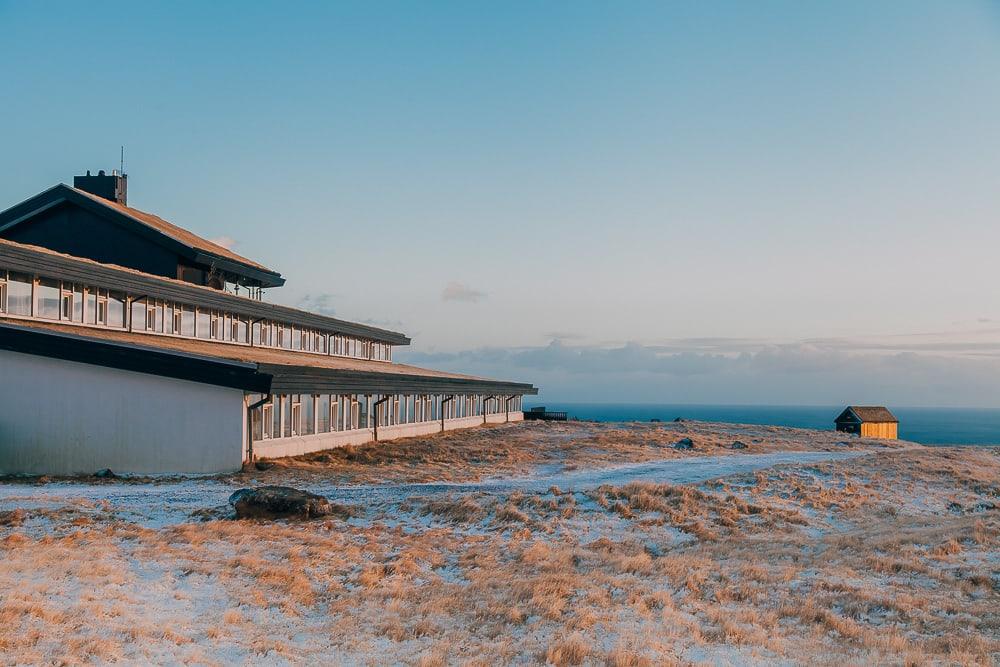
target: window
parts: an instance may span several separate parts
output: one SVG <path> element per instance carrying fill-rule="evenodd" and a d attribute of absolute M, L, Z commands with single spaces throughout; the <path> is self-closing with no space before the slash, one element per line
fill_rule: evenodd
<path fill-rule="evenodd" d="M 195 334 L 197 338 L 206 339 L 210 338 L 212 332 L 211 327 L 211 317 L 209 311 L 198 309 L 196 317 L 196 327 Z"/>
<path fill-rule="evenodd" d="M 284 428 L 285 437 L 299 434 L 300 424 L 301 407 L 298 395 L 288 395 L 283 401 L 284 406 L 283 410 L 286 416 Z"/>
<path fill-rule="evenodd" d="M 36 316 L 41 318 L 58 320 L 60 316 L 60 284 L 58 280 L 44 279 L 40 279 L 37 284 L 37 293 Z"/>
<path fill-rule="evenodd" d="M 32 280 L 30 276 L 11 272 L 8 277 L 7 286 L 7 312 L 11 314 L 18 315 L 30 316 L 32 309 Z"/>
<path fill-rule="evenodd" d="M 60 319 L 67 321 L 71 321 L 73 317 L 73 292 L 71 291 L 63 291 L 61 298 L 61 308 Z"/>
<path fill-rule="evenodd" d="M 302 398 L 302 415 L 303 419 L 302 432 L 305 436 L 316 432 L 315 423 L 315 397 L 311 395 L 304 395 Z"/>
<path fill-rule="evenodd" d="M 73 285 L 73 304 L 72 321 L 82 323 L 84 320 L 84 293 L 82 285 Z"/>
<path fill-rule="evenodd" d="M 98 295 L 97 299 L 96 320 L 97 324 L 106 326 L 108 322 L 108 298 L 105 291 L 101 290 Z"/>
<path fill-rule="evenodd" d="M 181 306 L 180 314 L 180 321 L 179 334 L 183 336 L 194 337 L 195 333 L 195 315 L 194 308 L 190 306 Z"/>
<path fill-rule="evenodd" d="M 7 299 L 6 276 L 6 271 L 0 271 L 0 313 L 6 312 L 7 308 Z"/>
<path fill-rule="evenodd" d="M 276 438 L 280 438 L 282 434 L 282 425 L 281 421 L 282 413 L 282 406 L 284 405 L 284 401 L 279 396 L 275 396 L 272 400 L 273 405 L 272 416 L 272 437 Z"/>
<path fill-rule="evenodd" d="M 119 292 L 109 292 L 108 297 L 108 305 L 107 309 L 108 315 L 108 319 L 107 323 L 109 327 L 121 328 L 125 328 L 125 295 Z"/>
<path fill-rule="evenodd" d="M 145 300 L 132 300 L 130 307 L 130 326 L 133 331 L 142 331 L 152 327 L 147 327 L 147 321 L 146 314 L 147 308 Z"/>
<path fill-rule="evenodd" d="M 344 429 L 343 408 L 343 396 L 333 396 L 331 399 L 331 431 L 341 431 Z"/>
<path fill-rule="evenodd" d="M 323 433 L 331 431 L 331 396 L 325 394 L 318 397 L 316 410 L 317 418 L 317 433 Z"/>

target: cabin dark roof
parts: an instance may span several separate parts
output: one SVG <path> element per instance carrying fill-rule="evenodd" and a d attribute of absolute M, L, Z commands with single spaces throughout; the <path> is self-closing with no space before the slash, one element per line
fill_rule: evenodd
<path fill-rule="evenodd" d="M 853 422 L 858 421 L 866 423 L 898 423 L 898 419 L 884 406 L 848 406 L 835 421 L 838 422 Z"/>
<path fill-rule="evenodd" d="M 395 345 L 408 345 L 411 339 L 401 333 L 312 313 L 303 310 L 237 295 L 171 278 L 148 274 L 137 270 L 64 254 L 46 248 L 0 239 L 0 267 L 19 272 L 38 272 L 45 276 L 113 290 L 125 290 L 155 298 L 222 310 L 257 319 L 268 319 L 325 331 L 356 336 Z"/>
<path fill-rule="evenodd" d="M 215 265 L 220 270 L 242 276 L 265 287 L 274 287 L 283 285 L 285 281 L 278 272 L 152 214 L 124 205 L 61 183 L 0 213 L 0 233 L 30 220 L 37 215 L 53 207 L 67 202 L 84 208 L 113 222 L 130 227 L 150 239 L 168 247 L 193 262 L 207 266 Z"/>
<path fill-rule="evenodd" d="M 131 333 L 119 330 L 0 317 L 0 349 L 167 376 L 235 387 L 255 392 L 288 394 L 299 393 L 481 393 L 501 395 L 535 394 L 538 390 L 530 384 L 504 381 L 421 368 L 403 364 L 232 344 L 172 336 Z M 229 382 L 201 380 L 197 377 L 179 376 L 170 369 L 169 358 L 182 360 L 187 364 L 206 366 Z"/>

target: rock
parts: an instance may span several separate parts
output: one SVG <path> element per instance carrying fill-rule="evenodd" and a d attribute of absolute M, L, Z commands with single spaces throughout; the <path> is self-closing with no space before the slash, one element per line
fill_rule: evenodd
<path fill-rule="evenodd" d="M 275 464 L 272 462 L 263 460 L 255 461 L 255 468 L 260 471 L 265 471 L 273 468 Z"/>
<path fill-rule="evenodd" d="M 686 421 L 684 418 L 680 417 L 676 417 L 673 421 L 676 423 L 681 423 Z"/>
<path fill-rule="evenodd" d="M 262 486 L 254 488 L 239 489 L 230 496 L 229 502 L 235 509 L 237 518 L 300 518 L 305 519 L 326 516 L 332 513 L 332 505 L 325 497 L 291 487 L 277 486 Z"/>
<path fill-rule="evenodd" d="M 691 438 L 685 437 L 675 443 L 673 447 L 676 449 L 689 450 L 694 448 L 694 444 Z"/>
<path fill-rule="evenodd" d="M 119 477 L 108 468 L 104 468 L 94 473 L 94 477 L 104 479 L 111 479 Z"/>
<path fill-rule="evenodd" d="M 731 449 L 746 449 L 747 445 L 741 441 L 736 441 L 731 444 Z"/>
<path fill-rule="evenodd" d="M 650 421 L 652 423 L 660 423 L 661 421 L 661 419 L 657 418 L 651 418 Z"/>

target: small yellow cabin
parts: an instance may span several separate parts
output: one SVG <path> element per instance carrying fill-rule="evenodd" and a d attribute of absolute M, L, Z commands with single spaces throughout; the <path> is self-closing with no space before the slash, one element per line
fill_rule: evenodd
<path fill-rule="evenodd" d="M 835 421 L 837 431 L 855 434 L 862 437 L 886 439 L 898 439 L 898 419 L 884 406 L 848 406 Z"/>

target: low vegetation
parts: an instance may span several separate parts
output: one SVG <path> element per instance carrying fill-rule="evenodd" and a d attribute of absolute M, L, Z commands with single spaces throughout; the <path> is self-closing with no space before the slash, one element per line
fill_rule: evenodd
<path fill-rule="evenodd" d="M 940 448 L 873 447 L 857 459 L 788 465 L 686 485 L 645 478 L 585 488 L 546 486 L 540 491 L 443 486 L 381 494 L 341 515 L 309 521 L 233 520 L 220 512 L 189 521 L 138 520 L 131 510 L 103 500 L 59 500 L 57 485 L 24 487 L 23 500 L 0 515 L 0 663 L 169 662 L 224 664 L 243 662 L 450 665 L 536 664 L 625 666 L 791 662 L 805 664 L 998 664 L 1000 654 L 1000 451 L 987 448 Z M 749 444 L 749 452 L 863 448 L 864 443 L 806 431 L 684 423 L 628 426 L 587 425 L 504 427 L 454 434 L 421 440 L 422 455 L 381 445 L 350 460 L 348 451 L 284 462 L 259 476 L 268 483 L 309 480 L 366 482 L 380 474 L 401 482 L 425 479 L 421 455 L 436 472 L 450 454 L 460 459 L 445 479 L 474 479 L 622 462 L 722 452 L 735 438 Z M 668 447 L 678 437 L 692 437 L 695 454 Z M 505 440 L 490 460 L 474 452 Z M 193 491 L 219 482 L 190 483 Z"/>

